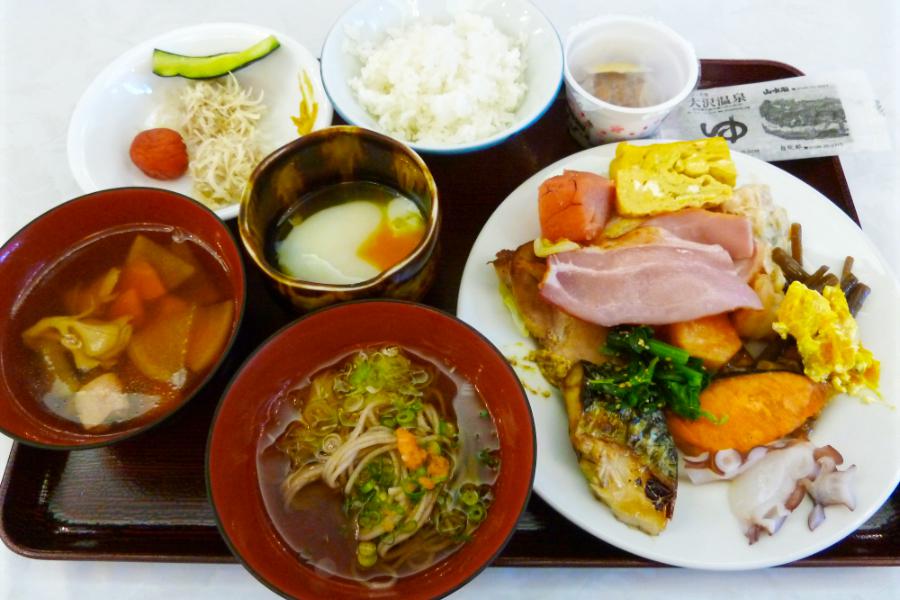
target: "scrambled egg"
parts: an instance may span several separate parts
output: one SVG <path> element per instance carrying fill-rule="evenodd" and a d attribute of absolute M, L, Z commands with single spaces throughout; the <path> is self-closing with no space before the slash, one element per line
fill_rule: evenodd
<path fill-rule="evenodd" d="M 859 396 L 868 388 L 877 393 L 881 365 L 859 341 L 857 324 L 850 313 L 844 293 L 838 286 L 826 286 L 821 293 L 812 290 L 796 280 L 790 285 L 778 311 L 777 319 L 772 328 L 784 339 L 789 333 L 796 339 L 806 375 L 816 382 L 827 382 L 837 391 Z"/>
<path fill-rule="evenodd" d="M 615 159 L 610 163 L 610 177 L 615 180 L 617 211 L 622 216 L 639 216 L 663 213 L 691 207 L 717 206 L 732 196 L 732 189 L 736 180 L 736 171 L 727 142 L 721 137 L 691 141 L 637 146 L 622 142 L 617 147 Z"/>

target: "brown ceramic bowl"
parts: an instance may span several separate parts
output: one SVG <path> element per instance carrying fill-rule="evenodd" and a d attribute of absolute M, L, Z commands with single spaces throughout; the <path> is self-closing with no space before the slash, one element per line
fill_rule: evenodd
<path fill-rule="evenodd" d="M 418 155 L 404 144 L 386 136 L 355 126 L 335 126 L 313 132 L 283 146 L 264 159 L 253 172 L 243 195 L 238 220 L 241 238 L 248 253 L 278 291 L 300 310 L 308 310 L 343 301 L 379 297 L 412 300 L 421 299 L 433 281 L 436 267 L 436 249 L 440 220 L 440 209 L 436 187 L 429 169 Z M 390 187 L 415 200 L 426 212 L 426 232 L 419 244 L 407 258 L 373 278 L 353 285 L 331 285 L 300 280 L 282 273 L 270 258 L 269 238 L 279 218 L 306 195 L 327 186 L 350 181 L 370 181 Z"/>
<path fill-rule="evenodd" d="M 245 303 L 244 271 L 238 247 L 224 223 L 212 212 L 188 197 L 165 190 L 149 188 L 120 188 L 101 191 L 80 197 L 55 207 L 28 224 L 0 248 L 0 341 L 0 431 L 25 444 L 52 449 L 82 449 L 110 444 L 135 435 L 158 424 L 183 406 L 206 382 L 220 365 L 236 335 Z M 40 406 L 23 380 L 21 338 L 13 329 L 13 313 L 21 302 L 27 302 L 26 291 L 51 267 L 79 244 L 108 230 L 126 227 L 132 225 L 157 225 L 178 227 L 198 237 L 224 264 L 236 304 L 229 339 L 207 375 L 179 400 L 170 403 L 149 421 L 137 420 L 135 424 L 104 433 L 81 432 L 60 427 L 58 420 Z"/>
<path fill-rule="evenodd" d="M 535 470 L 535 433 L 530 407 L 519 380 L 500 352 L 469 325 L 436 309 L 407 302 L 374 300 L 348 303 L 317 311 L 283 328 L 251 355 L 231 383 L 217 410 L 207 448 L 207 487 L 221 533 L 235 555 L 261 582 L 284 596 L 302 598 L 431 598 L 444 596 L 468 582 L 496 557 L 511 536 L 529 497 Z M 473 539 L 445 559 L 420 572 L 399 579 L 392 587 L 376 591 L 350 580 L 325 574 L 300 558 L 276 530 L 263 502 L 257 465 L 257 451 L 263 431 L 262 424 L 271 418 L 273 407 L 280 406 L 284 392 L 324 366 L 361 347 L 392 343 L 452 365 L 479 390 L 496 424 L 500 441 L 500 468 L 494 500 Z"/>

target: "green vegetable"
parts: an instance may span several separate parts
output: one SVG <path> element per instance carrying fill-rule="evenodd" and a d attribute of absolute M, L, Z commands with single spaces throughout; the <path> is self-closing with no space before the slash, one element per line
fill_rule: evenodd
<path fill-rule="evenodd" d="M 485 448 L 478 452 L 477 457 L 479 463 L 493 470 L 499 469 L 500 459 L 496 454 L 496 450 Z"/>
<path fill-rule="evenodd" d="M 409 409 L 405 409 L 397 413 L 396 418 L 396 422 L 401 426 L 406 426 L 414 422 L 416 418 L 415 413 Z"/>
<path fill-rule="evenodd" d="M 604 352 L 619 359 L 594 367 L 587 382 L 590 389 L 614 406 L 629 406 L 639 412 L 667 408 L 684 417 L 693 420 L 703 416 L 715 422 L 716 417 L 700 408 L 700 393 L 709 385 L 710 377 L 699 358 L 690 356 L 685 350 L 672 346 L 654 338 L 652 329 L 645 326 L 633 327 L 617 327 L 609 332 Z"/>
<path fill-rule="evenodd" d="M 468 508 L 467 515 L 469 520 L 474 523 L 478 523 L 482 521 L 485 515 L 485 509 L 480 505 L 476 504 Z"/>
<path fill-rule="evenodd" d="M 454 437 L 456 434 L 456 430 L 453 424 L 443 420 L 439 420 L 439 434 L 448 437 Z"/>
<path fill-rule="evenodd" d="M 370 542 L 362 542 L 358 545 L 357 552 L 357 560 L 362 567 L 372 567 L 376 562 L 378 557 L 377 556 L 376 547 L 374 543 Z"/>
<path fill-rule="evenodd" d="M 155 49 L 152 58 L 152 66 L 154 74 L 165 77 L 179 76 L 191 79 L 206 79 L 219 77 L 237 70 L 265 57 L 278 48 L 280 44 L 274 36 L 270 36 L 241 51 L 225 53 L 207 56 L 187 56 Z"/>

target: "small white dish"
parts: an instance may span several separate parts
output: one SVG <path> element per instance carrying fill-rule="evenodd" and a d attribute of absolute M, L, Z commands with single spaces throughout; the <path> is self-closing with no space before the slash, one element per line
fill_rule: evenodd
<path fill-rule="evenodd" d="M 304 69 L 312 81 L 319 110 L 313 130 L 329 126 L 334 112 L 322 86 L 317 60 L 305 47 L 282 33 L 254 25 L 231 23 L 213 23 L 182 28 L 146 41 L 125 52 L 102 71 L 84 92 L 71 118 L 68 134 L 68 157 L 72 173 L 83 192 L 88 193 L 107 188 L 127 186 L 144 186 L 162 188 L 194 197 L 192 180 L 189 173 L 176 180 L 166 181 L 149 178 L 132 163 L 129 154 L 130 145 L 136 133 L 154 126 L 153 115 L 165 98 L 191 81 L 181 77 L 160 77 L 152 73 L 151 59 L 154 47 L 181 54 L 201 56 L 244 49 L 270 35 L 275 35 L 281 46 L 270 55 L 234 73 L 240 83 L 263 93 L 267 112 L 260 125 L 265 155 L 299 136 L 290 116 L 298 114 L 301 97 L 298 76 Z M 214 211 L 221 219 L 229 219 L 237 217 L 240 197 L 235 203 Z"/>
<path fill-rule="evenodd" d="M 397 138 L 419 152 L 438 154 L 458 154 L 484 149 L 500 143 L 530 126 L 542 116 L 556 98 L 562 82 L 563 58 L 561 42 L 552 24 L 534 5 L 525 0 L 362 0 L 351 7 L 337 20 L 326 38 L 321 55 L 322 80 L 336 112 L 348 123 L 397 137 L 379 126 L 375 119 L 360 105 L 349 85 L 350 80 L 360 74 L 361 62 L 348 52 L 348 27 L 358 31 L 358 35 L 378 39 L 389 28 L 399 26 L 410 19 L 427 18 L 442 22 L 455 13 L 466 11 L 489 17 L 501 31 L 517 39 L 525 39 L 526 74 L 527 92 L 512 125 L 488 137 L 461 144 L 422 143 Z"/>
<path fill-rule="evenodd" d="M 650 137 L 667 115 L 694 90 L 699 78 L 699 62 L 692 45 L 672 29 L 657 21 L 632 16 L 602 16 L 576 26 L 567 37 L 564 50 L 566 96 L 571 117 L 569 121 L 570 133 L 582 146 L 589 147 L 614 141 Z M 582 85 L 593 65 L 604 64 L 634 65 L 645 71 L 649 83 L 644 87 L 652 86 L 652 105 L 641 107 L 620 106 L 597 98 Z"/>
<path fill-rule="evenodd" d="M 661 534 L 654 537 L 621 523 L 591 492 L 581 472 L 569 440 L 567 418 L 561 395 L 533 370 L 516 370 L 524 381 L 534 417 L 538 449 L 534 490 L 557 511 L 587 532 L 619 548 L 651 560 L 675 566 L 714 570 L 743 570 L 775 566 L 801 559 L 827 548 L 858 529 L 887 501 L 900 479 L 900 376 L 900 287 L 876 247 L 842 211 L 812 187 L 775 166 L 739 152 L 731 152 L 738 172 L 737 184 L 768 184 L 774 201 L 786 209 L 789 217 L 802 223 L 805 263 L 811 269 L 823 264 L 839 270 L 845 255 L 854 256 L 854 273 L 873 290 L 857 317 L 861 340 L 881 362 L 881 391 L 885 402 L 868 404 L 842 394 L 834 398 L 818 417 L 809 437 L 818 446 L 831 444 L 843 455 L 846 465 L 857 465 L 855 488 L 857 503 L 854 512 L 840 506 L 826 508 L 826 520 L 813 532 L 806 525 L 811 502 L 806 498 L 774 536 L 764 536 L 750 546 L 728 504 L 728 482 L 692 486 L 681 474 L 673 519 Z M 523 357 L 535 344 L 516 327 L 499 293 L 497 278 L 490 264 L 499 250 L 515 248 L 540 234 L 537 206 L 538 188 L 544 180 L 567 169 L 589 171 L 607 176 L 617 143 L 582 151 L 552 164 L 525 181 L 502 202 L 487 221 L 472 248 L 463 273 L 457 304 L 457 316 L 472 325 L 508 356 Z"/>

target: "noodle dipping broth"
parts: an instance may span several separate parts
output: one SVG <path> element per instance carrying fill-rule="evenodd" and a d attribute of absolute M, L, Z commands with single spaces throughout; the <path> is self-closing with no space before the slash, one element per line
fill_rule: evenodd
<path fill-rule="evenodd" d="M 364 348 L 323 369 L 275 401 L 257 450 L 259 481 L 266 509 L 281 537 L 297 554 L 323 572 L 374 586 L 388 586 L 401 577 L 421 571 L 448 556 L 470 540 L 489 510 L 499 470 L 499 438 L 492 418 L 475 387 L 448 368 L 394 345 Z"/>

